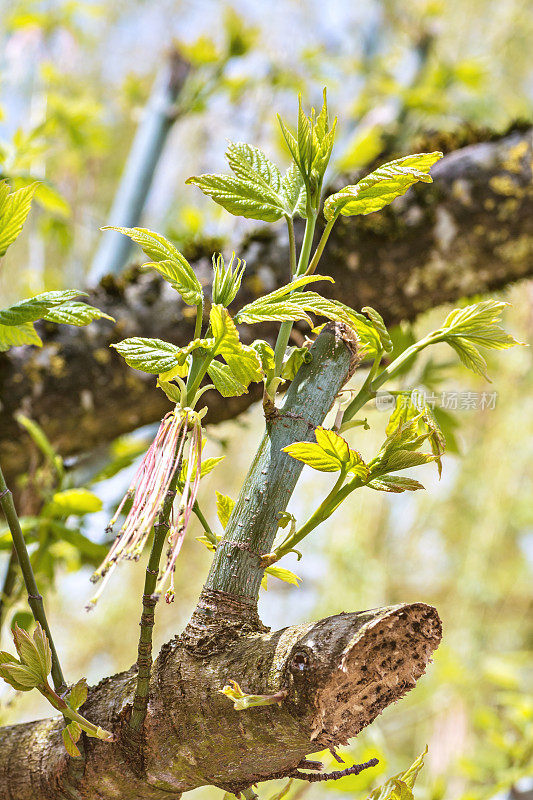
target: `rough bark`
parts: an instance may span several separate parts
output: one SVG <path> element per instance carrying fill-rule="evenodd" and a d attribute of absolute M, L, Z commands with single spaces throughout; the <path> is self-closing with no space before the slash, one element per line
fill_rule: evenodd
<path fill-rule="evenodd" d="M 336 616 L 271 633 L 260 630 L 236 633 L 230 645 L 209 655 L 191 650 L 178 638 L 163 647 L 154 666 L 142 761 L 129 748 L 127 722 L 134 690 L 135 669 L 105 680 L 92 690 L 82 710 L 85 716 L 117 734 L 119 742 L 112 744 L 83 739 L 83 759 L 69 759 L 60 740 L 61 718 L 16 725 L 0 730 L 0 800 L 170 800 L 179 798 L 180 793 L 207 784 L 235 792 L 257 782 L 292 772 L 309 752 L 344 744 L 416 683 L 441 638 L 441 626 L 436 610 L 420 603 Z M 262 695 L 287 690 L 287 697 L 281 704 L 235 712 L 231 702 L 219 692 L 229 678 L 237 680 L 245 691 Z"/>
<path fill-rule="evenodd" d="M 367 305 L 378 307 L 388 324 L 412 318 L 424 310 L 466 295 L 496 290 L 533 272 L 533 214 L 532 155 L 533 133 L 531 129 L 494 140 L 473 144 L 446 155 L 433 170 L 434 185 L 415 189 L 380 213 L 354 219 L 340 219 L 328 243 L 320 270 L 335 277 L 335 285 L 325 285 L 324 292 L 357 308 Z M 160 417 L 169 407 L 163 394 L 153 390 L 154 378 L 130 370 L 108 344 L 133 334 L 158 337 L 182 344 L 190 339 L 194 325 L 187 308 L 176 302 L 176 294 L 158 278 L 132 270 L 121 279 L 106 278 L 91 294 L 90 300 L 117 318 L 116 327 L 105 321 L 80 329 L 43 324 L 44 349 L 18 348 L 0 356 L 0 448 L 5 469 L 12 474 L 25 466 L 25 456 L 14 414 L 20 409 L 39 422 L 64 455 L 81 452 Z M 259 290 L 272 289 L 286 281 L 286 235 L 282 225 L 251 237 L 235 250 L 248 261 L 247 275 L 241 299 L 248 302 Z M 259 395 L 255 392 L 229 401 L 213 393 L 206 395 L 212 423 L 236 416 Z M 201 256 L 193 262 L 202 280 L 207 284 L 210 274 L 209 258 Z M 268 338 L 270 331 L 257 325 L 252 333 Z"/>

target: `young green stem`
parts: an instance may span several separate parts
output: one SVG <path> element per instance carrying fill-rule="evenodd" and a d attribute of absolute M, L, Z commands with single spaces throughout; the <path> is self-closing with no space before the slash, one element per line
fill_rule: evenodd
<path fill-rule="evenodd" d="M 203 300 L 203 296 L 202 299 L 196 307 L 196 315 L 194 335 L 194 339 L 200 338 L 203 318 L 203 309 L 204 305 Z"/>
<path fill-rule="evenodd" d="M 306 221 L 305 231 L 297 267 L 295 273 L 290 272 L 294 277 L 298 277 L 304 274 L 307 268 L 310 256 L 316 222 L 316 212 L 310 211 Z M 290 320 L 281 323 L 274 351 L 275 357 L 275 377 L 280 377 L 282 369 L 283 359 L 291 334 L 293 324 Z"/>
<path fill-rule="evenodd" d="M 44 608 L 43 599 L 39 592 L 24 538 L 14 504 L 11 491 L 7 487 L 3 473 L 0 467 L 0 503 L 11 533 L 14 546 L 28 595 L 28 602 L 35 621 L 40 623 L 48 638 L 52 654 L 52 676 L 55 688 L 58 693 L 64 690 L 66 685 Z"/>
<path fill-rule="evenodd" d="M 434 334 L 430 334 L 409 347 L 375 377 L 369 381 L 368 377 L 359 393 L 347 407 L 343 416 L 343 424 L 351 420 L 360 409 L 371 399 L 375 397 L 376 393 L 385 383 L 396 375 L 409 359 L 429 345 L 437 341 Z M 373 368 L 377 366 L 375 361 Z M 340 429 L 342 432 L 342 424 Z"/>
<path fill-rule="evenodd" d="M 338 215 L 337 213 L 327 224 L 325 227 L 318 245 L 312 258 L 306 270 L 306 274 L 310 275 L 314 273 L 317 267 L 330 234 L 333 227 L 337 219 Z"/>
<path fill-rule="evenodd" d="M 130 729 L 136 733 L 140 732 L 143 726 L 147 711 L 152 661 L 152 637 L 155 620 L 155 607 L 158 599 L 154 595 L 158 577 L 162 552 L 170 526 L 169 521 L 180 475 L 182 459 L 181 456 L 177 464 L 154 529 L 152 546 L 146 570 L 143 597 L 143 608 L 140 625 L 141 630 L 139 639 L 137 664 L 138 668 L 137 680 L 130 721 Z M 176 455 L 180 450 L 181 436 Z"/>
<path fill-rule="evenodd" d="M 218 543 L 218 539 L 216 535 L 212 530 L 210 526 L 202 512 L 197 501 L 195 501 L 192 509 L 198 519 L 204 530 L 206 537 L 215 547 Z"/>
<path fill-rule="evenodd" d="M 270 555 L 275 555 L 275 560 L 279 560 L 280 558 L 288 553 L 317 526 L 331 515 L 338 505 L 337 499 L 342 486 L 346 478 L 346 472 L 341 471 L 338 479 L 324 500 L 304 525 L 299 529 L 287 537 L 266 559 L 270 563 L 274 563 L 274 559 L 270 559 Z"/>
<path fill-rule="evenodd" d="M 294 276 L 297 267 L 296 262 L 296 247 L 295 240 L 294 225 L 292 217 L 287 216 L 286 218 L 289 238 L 289 252 L 290 268 L 291 276 Z"/>

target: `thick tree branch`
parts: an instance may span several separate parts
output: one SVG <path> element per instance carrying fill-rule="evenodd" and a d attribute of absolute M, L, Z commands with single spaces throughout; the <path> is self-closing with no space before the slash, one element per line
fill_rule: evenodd
<path fill-rule="evenodd" d="M 388 323 L 409 319 L 434 306 L 470 294 L 492 291 L 533 273 L 533 191 L 531 166 L 533 135 L 532 130 L 469 146 L 445 156 L 434 169 L 434 185 L 412 190 L 378 215 L 340 220 L 328 242 L 321 268 L 337 281 L 324 291 L 356 308 L 371 304 L 379 309 Z M 194 324 L 172 290 L 154 276 L 132 272 L 121 280 L 105 279 L 89 299 L 117 318 L 116 327 L 105 321 L 80 329 L 43 324 L 44 349 L 20 348 L 0 357 L 0 445 L 6 470 L 11 473 L 26 465 L 14 414 L 21 408 L 41 425 L 63 454 L 77 453 L 107 442 L 114 436 L 160 418 L 169 405 L 162 393 L 154 391 L 154 379 L 134 372 L 108 347 L 111 342 L 132 335 L 154 336 L 182 344 L 190 339 Z M 286 231 L 280 226 L 249 239 L 236 251 L 249 261 L 242 302 L 265 288 L 269 289 L 286 282 L 288 273 Z M 206 395 L 212 423 L 235 416 L 257 397 L 257 393 L 226 401 L 214 393 Z M 199 275 L 207 283 L 211 274 L 208 257 L 194 263 Z M 252 333 L 268 337 L 269 331 L 256 327 Z"/>
<path fill-rule="evenodd" d="M 345 743 L 380 714 L 384 708 L 405 694 L 422 674 L 442 636 L 438 613 L 431 607 L 420 603 L 336 616 L 272 633 L 248 633 L 233 639 L 231 646 L 210 655 L 193 653 L 178 639 L 164 646 L 154 666 L 146 726 L 144 755 L 141 761 L 129 747 L 127 720 L 130 714 L 135 682 L 135 669 L 105 680 L 92 690 L 81 711 L 93 721 L 116 733 L 120 741 L 111 745 L 94 739 L 82 739 L 83 759 L 69 759 L 61 743 L 62 718 L 22 724 L 0 729 L 0 800 L 117 800 L 177 800 L 180 793 L 207 784 L 234 792 L 270 778 L 293 772 L 308 753 Z M 267 695 L 284 689 L 289 694 L 281 704 L 237 712 L 220 690 L 230 678 L 238 681 L 244 691 Z"/>

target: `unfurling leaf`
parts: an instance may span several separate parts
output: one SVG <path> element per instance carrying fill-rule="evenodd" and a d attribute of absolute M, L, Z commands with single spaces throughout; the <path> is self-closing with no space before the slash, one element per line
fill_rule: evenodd
<path fill-rule="evenodd" d="M 284 448 L 283 451 L 319 471 L 328 472 L 336 472 L 342 470 L 347 473 L 351 473 L 365 480 L 368 475 L 368 469 L 358 452 L 350 448 L 347 442 L 340 436 L 333 431 L 318 426 L 315 430 L 316 442 L 297 442 Z"/>
<path fill-rule="evenodd" d="M 430 183 L 432 179 L 429 173 L 430 169 L 442 156 L 442 152 L 434 152 L 411 155 L 387 163 L 365 177 L 355 185 L 347 186 L 340 191 L 328 197 L 324 204 L 324 215 L 328 221 L 339 213 L 345 216 L 351 216 L 361 214 L 365 215 L 379 210 L 407 191 L 413 184 L 419 181 Z"/>
<path fill-rule="evenodd" d="M 68 754 L 75 759 L 82 756 L 76 744 L 81 735 L 81 728 L 76 721 L 71 721 L 62 731 L 62 736 L 64 744 Z"/>
<path fill-rule="evenodd" d="M 142 228 L 129 228 L 110 226 L 105 226 L 101 230 L 113 230 L 128 236 L 133 241 L 141 247 L 144 252 L 151 261 L 143 265 L 143 267 L 155 269 L 182 297 L 185 302 L 190 305 L 198 305 L 202 300 L 202 287 L 190 264 L 174 245 L 162 236 L 148 229 Z"/>
<path fill-rule="evenodd" d="M 487 373 L 487 364 L 477 347 L 500 350 L 509 348 L 523 343 L 518 341 L 501 327 L 501 316 L 506 303 L 493 300 L 487 300 L 451 311 L 441 328 L 431 334 L 431 342 L 447 342 L 456 352 L 465 366 L 489 380 Z"/>
<path fill-rule="evenodd" d="M 414 796 L 413 791 L 416 780 L 424 762 L 424 758 L 427 753 L 427 746 L 424 751 L 407 770 L 392 777 L 383 784 L 372 791 L 367 800 L 413 800 Z"/>
<path fill-rule="evenodd" d="M 392 352 L 394 346 L 388 331 L 380 314 L 374 308 L 367 306 L 361 310 L 369 316 L 379 336 L 384 351 L 388 353 Z"/>
<path fill-rule="evenodd" d="M 331 156 L 335 137 L 336 118 L 330 126 L 327 104 L 326 92 L 324 88 L 323 97 L 323 106 L 318 116 L 313 108 L 309 117 L 303 111 L 301 97 L 299 97 L 299 104 L 296 136 L 289 130 L 278 114 L 278 120 L 288 148 L 315 205 L 320 192 L 323 178 Z"/>
<path fill-rule="evenodd" d="M 238 258 L 235 270 L 233 267 L 235 259 L 235 254 L 233 251 L 229 264 L 226 268 L 222 254 L 212 258 L 214 274 L 212 288 L 212 302 L 214 305 L 219 304 L 226 307 L 232 302 L 239 290 L 246 265 L 246 262 Z"/>
<path fill-rule="evenodd" d="M 22 665 L 27 668 L 33 675 L 37 677 L 37 684 L 46 683 L 49 674 L 52 666 L 52 660 L 51 653 L 47 638 L 41 626 L 38 622 L 32 639 L 28 632 L 15 625 L 13 632 L 13 637 L 16 650 Z"/>
<path fill-rule="evenodd" d="M 374 490 L 395 493 L 402 493 L 406 491 L 413 491 L 426 488 L 420 483 L 413 479 L 395 475 L 386 475 L 379 478 L 369 481 L 366 485 Z"/>
<path fill-rule="evenodd" d="M 37 182 L 10 193 L 8 185 L 3 180 L 0 184 L 0 258 L 4 255 L 8 248 L 16 239 L 21 231 L 30 209 L 33 195 L 37 186 Z"/>
<path fill-rule="evenodd" d="M 232 498 L 217 491 L 216 492 L 216 507 L 217 515 L 223 529 L 225 529 L 228 523 L 232 511 L 235 504 L 235 502 Z"/>
<path fill-rule="evenodd" d="M 282 690 L 274 694 L 268 695 L 258 695 L 248 694 L 244 692 L 236 681 L 230 679 L 229 684 L 219 691 L 233 701 L 234 709 L 238 711 L 245 710 L 251 707 L 272 705 L 281 703 L 287 695 L 286 690 Z"/>

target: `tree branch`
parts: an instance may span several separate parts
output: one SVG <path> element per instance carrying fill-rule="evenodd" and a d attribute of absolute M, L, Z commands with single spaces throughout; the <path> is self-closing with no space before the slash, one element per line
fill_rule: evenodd
<path fill-rule="evenodd" d="M 419 602 L 359 613 L 339 614 L 314 623 L 291 627 L 272 633 L 246 633 L 222 650 L 208 655 L 191 652 L 178 638 L 163 647 L 153 669 L 142 760 L 128 746 L 127 724 L 135 687 L 135 669 L 107 679 L 91 690 L 81 712 L 119 737 L 114 745 L 94 739 L 81 739 L 83 759 L 69 759 L 61 742 L 62 718 L 43 720 L 0 729 L 0 800 L 111 800 L 120 796 L 133 800 L 178 800 L 179 793 L 208 784 L 236 793 L 260 781 L 293 772 L 309 752 L 345 744 L 389 705 L 409 691 L 422 674 L 441 638 L 441 625 L 435 609 Z M 247 692 L 269 694 L 282 690 L 289 692 L 284 703 L 237 712 L 220 690 L 231 677 Z"/>
<path fill-rule="evenodd" d="M 514 281 L 533 274 L 533 189 L 531 168 L 533 133 L 531 129 L 496 140 L 470 145 L 444 157 L 434 169 L 434 185 L 412 190 L 380 213 L 354 219 L 341 219 L 328 240 L 322 263 L 324 273 L 332 275 L 337 282 L 324 292 L 357 308 L 370 304 L 380 310 L 388 324 L 412 318 L 431 307 L 472 294 L 497 290 Z M 19 348 L 0 356 L 0 446 L 6 471 L 10 474 L 25 468 L 25 456 L 14 414 L 21 409 L 39 423 L 64 456 L 90 449 L 141 425 L 158 420 L 169 408 L 163 393 L 154 391 L 154 378 L 134 372 L 108 347 L 111 342 L 133 335 L 152 336 L 183 344 L 192 337 L 194 324 L 172 290 L 155 276 L 131 271 L 121 279 L 105 278 L 89 299 L 117 319 L 116 327 L 104 321 L 76 329 L 44 323 L 41 327 L 45 348 Z M 262 231 L 235 249 L 248 261 L 247 276 L 241 297 L 243 303 L 253 299 L 256 288 L 273 288 L 286 282 L 287 233 L 281 224 L 272 231 Z M 206 395 L 211 423 L 234 417 L 259 396 L 257 391 L 239 398 L 223 399 L 213 392 Z M 203 283 L 211 280 L 210 260 L 201 257 L 193 264 Z M 271 338 L 272 331 L 255 325 L 253 334 Z M 301 239 L 302 231 L 298 225 L 296 235 Z"/>

